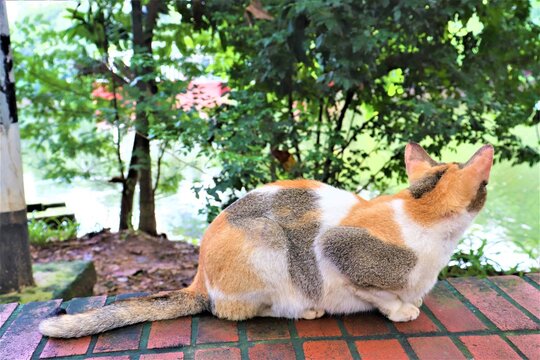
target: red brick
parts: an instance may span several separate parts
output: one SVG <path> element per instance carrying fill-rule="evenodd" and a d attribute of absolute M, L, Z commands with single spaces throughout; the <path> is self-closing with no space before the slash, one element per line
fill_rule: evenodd
<path fill-rule="evenodd" d="M 394 323 L 394 324 L 398 330 L 403 333 L 423 333 L 436 332 L 439 330 L 438 328 L 425 313 L 426 312 L 421 311 L 420 315 L 416 320 L 407 322 L 398 322 Z"/>
<path fill-rule="evenodd" d="M 336 320 L 334 318 L 326 317 L 318 319 L 310 320 L 300 320 L 295 322 L 296 328 L 300 337 L 315 337 L 322 336 L 326 337 L 331 336 L 340 336 L 342 335 Z"/>
<path fill-rule="evenodd" d="M 37 346 L 43 337 L 38 330 L 38 326 L 39 322 L 49 315 L 55 309 L 61 304 L 61 300 L 52 300 L 54 301 L 29 303 L 23 306 L 17 317 L 9 326 L 0 341 L 0 359 L 15 359 L 19 360 L 30 359 Z"/>
<path fill-rule="evenodd" d="M 503 339 L 496 335 L 490 335 L 486 336 L 464 336 L 459 338 L 465 345 L 472 355 L 475 360 L 489 360 L 498 359 L 511 360 L 515 359 L 517 360 L 521 359 L 519 355 L 513 351 L 513 350 Z"/>
<path fill-rule="evenodd" d="M 216 348 L 212 349 L 197 350 L 195 353 L 195 360 L 240 360 L 241 356 L 240 349 L 236 348 Z"/>
<path fill-rule="evenodd" d="M 494 290 L 488 286 L 486 282 L 482 280 L 474 278 L 461 278 L 449 280 L 456 288 L 460 292 L 501 330 L 537 329 L 540 327 Z"/>
<path fill-rule="evenodd" d="M 391 339 L 389 340 L 373 340 L 359 341 L 355 342 L 357 348 L 359 353 L 362 360 L 375 360 L 390 359 L 394 360 L 409 359 L 403 348 L 397 339 Z"/>
<path fill-rule="evenodd" d="M 526 275 L 526 277 L 527 277 L 535 282 L 540 285 L 540 273 L 531 273 Z"/>
<path fill-rule="evenodd" d="M 345 317 L 343 320 L 346 329 L 349 334 L 355 336 L 378 335 L 382 334 L 386 334 L 390 332 L 387 324 L 389 321 L 382 315 L 378 313 L 372 312 L 367 313 L 358 314 Z"/>
<path fill-rule="evenodd" d="M 200 317 L 197 340 L 197 344 L 219 342 L 233 342 L 238 341 L 237 323 L 235 322 L 223 320 L 213 317 L 208 316 L 206 317 Z"/>
<path fill-rule="evenodd" d="M 267 318 L 256 318 L 246 323 L 247 331 L 247 336 L 249 341 L 260 340 L 283 339 L 289 339 L 290 336 L 287 323 L 289 322 L 285 319 Z"/>
<path fill-rule="evenodd" d="M 18 303 L 9 303 L 11 304 L 0 305 L 0 328 L 2 327 L 9 317 L 17 307 Z"/>
<path fill-rule="evenodd" d="M 122 355 L 118 356 L 114 356 L 96 357 L 88 358 L 85 360 L 130 360 L 130 357 L 127 355 Z"/>
<path fill-rule="evenodd" d="M 249 358 L 253 360 L 272 360 L 295 359 L 296 357 L 295 352 L 291 344 L 287 343 L 282 344 L 258 344 L 254 346 L 249 349 Z"/>
<path fill-rule="evenodd" d="M 351 355 L 346 342 L 342 340 L 330 340 L 326 341 L 308 341 L 303 344 L 303 348 L 306 360 L 341 360 L 352 359 Z"/>
<path fill-rule="evenodd" d="M 509 296 L 526 309 L 538 318 L 540 318 L 540 292 L 536 288 L 517 276 L 501 276 L 489 278 L 490 280 L 496 284 L 500 288 L 506 292 Z"/>
<path fill-rule="evenodd" d="M 41 359 L 46 358 L 52 358 L 62 356 L 81 355 L 86 353 L 90 343 L 91 337 L 87 335 L 86 337 L 71 339 L 56 339 L 52 338 L 47 341 L 47 343 L 40 356 Z"/>
<path fill-rule="evenodd" d="M 133 350 L 138 349 L 142 331 L 142 323 L 137 325 L 132 325 L 106 332 L 100 335 L 99 336 L 94 349 L 94 353 L 99 353 L 115 351 Z"/>
<path fill-rule="evenodd" d="M 409 338 L 408 340 L 420 360 L 455 360 L 466 359 L 466 358 L 452 341 L 449 337 L 418 337 L 416 338 Z"/>
<path fill-rule="evenodd" d="M 170 353 L 149 354 L 141 355 L 138 360 L 183 360 L 185 355 L 181 352 L 172 352 Z"/>
<path fill-rule="evenodd" d="M 49 338 L 39 358 L 51 358 L 63 356 L 81 355 L 86 353 L 90 343 L 91 337 L 89 336 L 73 339 L 61 339 Z M 70 301 L 66 309 L 69 314 L 75 314 L 94 308 L 103 306 L 106 300 L 106 296 L 98 296 L 100 297 L 80 298 L 74 299 Z"/>
<path fill-rule="evenodd" d="M 424 300 L 425 304 L 443 325 L 451 332 L 456 332 L 478 330 L 486 329 L 486 326 L 455 296 L 452 293 L 443 283 L 438 283 Z"/>
<path fill-rule="evenodd" d="M 540 334 L 529 334 L 527 335 L 518 335 L 508 336 L 508 338 L 528 359 L 533 360 L 540 360 Z"/>
<path fill-rule="evenodd" d="M 147 347 L 150 349 L 155 348 L 159 348 L 176 347 L 182 345 L 189 345 L 191 337 L 191 317 L 185 317 L 177 319 L 158 321 L 152 323 Z"/>

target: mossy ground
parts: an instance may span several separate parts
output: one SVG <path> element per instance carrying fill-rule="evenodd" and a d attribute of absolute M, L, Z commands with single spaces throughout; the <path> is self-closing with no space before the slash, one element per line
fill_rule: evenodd
<path fill-rule="evenodd" d="M 33 274 L 36 286 L 27 287 L 18 292 L 14 292 L 6 294 L 0 295 L 0 303 L 7 303 L 14 302 L 25 303 L 37 301 L 44 301 L 52 299 L 61 298 L 67 300 L 77 296 L 87 296 L 92 295 L 92 289 L 96 280 L 96 275 L 92 262 L 86 261 L 62 261 L 33 265 Z"/>

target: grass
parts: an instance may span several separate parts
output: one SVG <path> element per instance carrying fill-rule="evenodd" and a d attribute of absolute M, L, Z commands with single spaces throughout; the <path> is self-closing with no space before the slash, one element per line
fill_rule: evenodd
<path fill-rule="evenodd" d="M 485 248 L 489 241 L 482 239 L 480 245 L 477 249 L 459 250 L 455 252 L 452 256 L 448 266 L 443 269 L 439 275 L 440 280 L 453 277 L 466 277 L 473 276 L 483 278 L 490 276 L 503 275 L 517 275 L 522 276 L 523 272 L 518 270 L 519 264 L 505 270 L 495 261 L 486 256 L 485 252 Z M 539 270 L 532 267 L 531 272 L 535 272 Z"/>
<path fill-rule="evenodd" d="M 31 244 L 42 246 L 46 245 L 51 242 L 60 241 L 64 241 L 76 238 L 79 227 L 79 223 L 68 219 L 46 221 L 42 220 L 31 219 L 28 224 L 29 239 Z"/>

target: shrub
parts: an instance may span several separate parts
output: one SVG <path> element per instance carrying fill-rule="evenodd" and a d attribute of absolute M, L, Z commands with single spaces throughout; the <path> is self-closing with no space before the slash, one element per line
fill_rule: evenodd
<path fill-rule="evenodd" d="M 64 241 L 76 238 L 79 227 L 79 223 L 66 218 L 48 221 L 38 219 L 31 219 L 28 224 L 29 239 L 31 244 L 42 246 L 55 241 Z"/>

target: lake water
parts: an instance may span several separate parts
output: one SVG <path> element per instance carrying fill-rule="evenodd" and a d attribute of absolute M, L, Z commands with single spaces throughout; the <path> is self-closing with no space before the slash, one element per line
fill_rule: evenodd
<path fill-rule="evenodd" d="M 526 165 L 511 166 L 506 163 L 494 165 L 489 186 L 487 205 L 466 235 L 460 246 L 462 249 L 477 248 L 483 239 L 489 241 L 486 250 L 487 256 L 499 264 L 504 270 L 520 263 L 520 269 L 524 270 L 539 266 L 540 202 L 540 166 L 530 167 Z M 120 185 L 103 182 L 79 181 L 68 184 L 42 179 L 31 169 L 25 167 L 25 190 L 28 203 L 41 202 L 41 203 L 66 202 L 68 211 L 73 212 L 80 223 L 79 235 L 106 227 L 116 230 L 118 225 Z M 176 194 L 164 197 L 158 197 L 156 203 L 157 231 L 166 233 L 170 239 L 197 242 L 206 227 L 205 216 L 198 213 L 205 205 L 204 199 L 198 199 L 191 187 L 195 179 L 206 183 L 211 181 L 212 173 L 201 174 L 197 170 L 188 167 L 182 170 L 185 178 L 181 183 Z M 454 156 L 448 155 L 449 159 L 462 161 Z"/>

